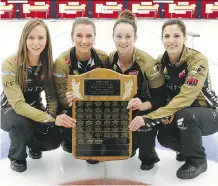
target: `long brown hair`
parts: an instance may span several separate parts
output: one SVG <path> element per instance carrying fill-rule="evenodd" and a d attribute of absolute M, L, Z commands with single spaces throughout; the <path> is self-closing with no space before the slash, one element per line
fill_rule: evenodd
<path fill-rule="evenodd" d="M 40 59 L 42 63 L 43 67 L 43 72 L 45 83 L 47 86 L 49 81 L 52 82 L 52 78 L 53 60 L 52 49 L 50 33 L 48 27 L 43 20 L 39 19 L 32 19 L 27 22 L 24 27 L 21 36 L 17 53 L 17 74 L 16 74 L 18 82 L 18 83 L 23 91 L 25 89 L 27 85 L 26 81 L 28 77 L 28 51 L 26 42 L 27 38 L 30 33 L 36 26 L 41 25 L 46 29 L 47 35 L 47 43 L 45 48 L 40 55 Z"/>
<path fill-rule="evenodd" d="M 167 21 L 163 24 L 162 29 L 162 39 L 163 37 L 163 33 L 166 26 L 173 25 L 178 25 L 183 34 L 184 38 L 186 35 L 186 27 L 183 21 L 179 19 L 171 19 Z"/>
<path fill-rule="evenodd" d="M 129 10 L 125 10 L 121 12 L 119 16 L 114 25 L 113 30 L 113 34 L 114 32 L 114 31 L 117 25 L 121 23 L 127 23 L 133 26 L 135 32 L 135 36 L 137 32 L 137 27 L 136 18 L 134 14 Z"/>

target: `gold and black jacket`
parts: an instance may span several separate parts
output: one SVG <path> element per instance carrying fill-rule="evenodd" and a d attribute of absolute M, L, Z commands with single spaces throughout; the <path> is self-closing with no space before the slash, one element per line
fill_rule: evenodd
<path fill-rule="evenodd" d="M 97 68 L 109 68 L 109 64 L 108 57 L 107 53 L 98 49 L 91 48 L 91 59 L 90 64 L 88 64 L 87 68 L 82 68 L 82 67 L 76 57 L 75 51 L 75 47 L 72 47 L 72 48 L 64 52 L 55 60 L 54 69 L 54 73 L 53 73 L 56 89 L 59 102 L 60 106 L 59 111 L 61 112 L 65 112 L 68 108 L 69 110 L 69 105 L 67 102 L 66 96 L 67 88 L 67 81 L 68 75 L 75 75 L 82 74 Z"/>
<path fill-rule="evenodd" d="M 195 50 L 190 48 L 184 47 L 183 52 L 179 61 L 179 62 L 174 65 L 170 63 L 167 51 L 157 59 L 161 62 L 161 68 L 164 73 L 165 79 L 166 89 L 168 97 L 168 104 L 164 107 L 162 107 L 155 111 L 149 114 L 144 116 L 145 122 L 150 126 L 155 125 L 154 120 L 158 124 L 161 120 L 174 114 L 178 111 L 185 108 L 190 107 L 199 107 L 218 108 L 218 99 L 214 91 L 212 90 L 210 81 L 209 72 L 208 62 L 205 56 L 201 53 Z"/>
<path fill-rule="evenodd" d="M 165 94 L 164 87 L 164 76 L 162 71 L 160 71 L 160 63 L 153 59 L 153 57 L 148 54 L 147 53 L 136 48 L 134 48 L 133 57 L 133 65 L 123 73 L 121 69 L 118 62 L 119 60 L 117 51 L 114 51 L 109 54 L 109 58 L 111 65 L 111 69 L 119 73 L 127 75 L 136 75 L 137 77 L 137 93 L 136 97 L 140 98 L 142 102 L 148 101 L 150 102 L 152 106 L 152 110 L 154 110 L 162 106 L 166 103 L 166 97 L 163 95 Z"/>
<path fill-rule="evenodd" d="M 23 91 L 18 83 L 17 78 L 17 64 L 18 66 L 16 54 L 9 57 L 2 63 L 1 68 L 1 75 L 3 87 L 3 91 L 1 95 L 1 107 L 12 107 L 16 113 L 32 120 L 38 122 L 46 123 L 55 121 L 55 117 L 57 110 L 57 103 L 56 98 L 50 95 L 54 95 L 50 89 L 45 88 L 45 80 L 44 82 L 42 59 L 38 66 L 34 67 L 29 67 L 28 70 L 27 81 L 26 79 L 27 86 Z M 46 102 L 46 108 L 43 108 L 41 93 L 45 90 Z"/>

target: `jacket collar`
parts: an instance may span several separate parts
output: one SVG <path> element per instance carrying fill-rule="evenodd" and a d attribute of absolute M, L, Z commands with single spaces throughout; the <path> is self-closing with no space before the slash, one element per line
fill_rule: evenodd
<path fill-rule="evenodd" d="M 71 65 L 71 69 L 73 69 L 73 71 L 78 71 L 78 59 L 76 57 L 76 48 L 74 47 L 72 47 L 70 51 L 70 57 Z M 92 64 L 90 68 L 92 69 L 93 65 L 94 66 L 97 67 L 95 66 L 103 67 L 103 64 L 96 51 L 94 48 L 91 48 L 91 52 Z M 71 74 L 74 74 L 72 71 Z"/>
<path fill-rule="evenodd" d="M 119 59 L 118 54 L 118 52 L 116 51 L 113 56 L 113 58 L 111 66 L 113 70 L 117 71 L 117 67 L 119 66 L 118 63 Z M 138 68 L 138 65 L 135 63 L 139 58 L 137 54 L 137 48 L 134 48 L 133 55 L 133 64 L 130 68 L 125 71 L 129 71 L 127 70 L 132 69 Z"/>
<path fill-rule="evenodd" d="M 185 62 L 186 62 L 189 57 L 188 52 L 189 54 L 189 48 L 185 47 L 185 46 L 184 44 L 183 48 L 179 61 L 175 64 L 171 64 L 169 58 L 167 51 L 165 51 L 165 53 L 163 55 L 162 62 L 164 65 L 165 67 L 167 64 L 175 68 L 179 67 L 180 66 Z"/>

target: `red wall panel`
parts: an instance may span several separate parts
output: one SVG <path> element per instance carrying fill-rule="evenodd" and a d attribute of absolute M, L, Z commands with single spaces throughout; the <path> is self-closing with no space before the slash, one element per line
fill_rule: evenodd
<path fill-rule="evenodd" d="M 155 16 L 155 14 L 152 10 L 150 13 L 146 14 L 140 14 L 136 13 L 136 17 L 140 17 L 143 18 L 141 17 L 146 18 L 154 18 Z M 152 0 L 148 1 L 150 0 L 144 1 L 140 1 L 134 0 L 136 1 L 131 0 L 133 1 L 128 1 L 128 4 L 129 10 L 133 11 L 132 10 L 132 4 L 141 4 L 141 2 L 154 2 Z M 154 3 L 151 5 L 159 4 L 159 8 L 157 13 L 156 18 L 159 18 L 160 16 L 160 3 Z"/>
<path fill-rule="evenodd" d="M 173 13 L 172 16 L 172 18 L 180 18 L 178 17 L 185 18 L 189 18 L 190 20 L 191 16 L 191 12 L 189 11 L 187 12 L 185 13 L 187 14 L 177 14 Z M 165 9 L 164 14 L 164 18 L 171 18 L 171 14 L 169 12 L 169 5 L 168 3 L 164 3 L 164 11 Z M 178 6 L 178 2 L 189 2 L 189 5 L 194 4 L 196 4 L 197 7 L 197 0 L 184 0 L 186 1 L 182 0 L 174 0 L 174 3 L 172 4 L 177 4 Z M 193 16 L 192 14 L 192 18 L 196 18 L 196 8 Z"/>
<path fill-rule="evenodd" d="M 46 13 L 44 12 L 32 12 L 25 14 L 23 12 L 23 4 L 19 4 L 22 6 L 20 6 L 21 10 L 21 18 L 29 17 L 32 18 L 46 18 Z M 46 2 L 44 3 L 49 5 L 49 10 L 47 18 L 51 18 L 51 0 L 39 0 L 31 1 L 33 0 L 28 0 L 28 3 L 24 3 L 26 4 L 30 4 L 31 6 L 34 5 L 34 2 Z"/>
<path fill-rule="evenodd" d="M 2 19 L 7 18 L 7 19 L 11 17 L 12 18 L 16 18 L 16 7 L 15 3 L 7 3 L 7 0 L 0 0 L 0 2 L 4 2 L 6 6 L 7 5 L 8 5 L 12 4 L 13 6 L 13 10 L 11 16 L 9 12 L 5 12 L 4 14 L 0 14 L 0 19 Z"/>
<path fill-rule="evenodd" d="M 205 1 L 206 0 L 202 1 L 202 18 L 208 18 L 206 17 L 211 18 L 218 18 L 218 12 L 214 12 L 207 15 L 205 12 L 206 12 L 206 4 L 214 4 L 214 2 L 218 2 L 218 0 L 207 0 Z"/>
<path fill-rule="evenodd" d="M 86 17 L 88 16 L 88 1 L 90 0 L 56 0 L 56 10 L 57 14 L 56 17 L 59 18 L 73 18 L 80 17 L 82 16 L 82 12 L 78 12 L 77 14 L 70 14 L 62 13 L 64 14 L 59 13 L 59 4 L 68 4 L 68 2 L 80 2 L 80 6 L 82 4 L 86 4 L 86 8 L 83 16 Z M 106 5 L 106 2 L 117 2 L 117 4 L 121 4 L 123 5 L 122 10 L 124 10 L 124 0 L 104 0 L 106 1 L 93 0 L 92 3 L 92 10 L 93 18 L 117 18 L 119 13 L 115 10 L 113 14 L 103 14 L 101 13 L 97 14 L 96 11 L 96 4 L 101 4 Z M 174 4 L 178 4 L 178 2 L 189 2 L 189 5 L 194 4 L 202 3 L 202 11 L 201 9 L 202 18 L 218 18 L 218 12 L 214 12 L 207 15 L 205 12 L 206 10 L 206 4 L 214 4 L 214 2 L 218 2 L 218 0 L 202 0 L 200 3 L 200 0 L 174 0 Z M 46 18 L 46 13 L 44 12 L 35 12 L 27 13 L 26 16 L 23 12 L 23 4 L 20 4 L 20 14 L 21 18 L 30 18 L 28 17 L 35 18 Z M 48 14 L 47 18 L 51 18 L 51 12 L 52 14 L 51 6 L 51 2 L 54 0 L 28 0 L 28 4 L 33 5 L 34 5 L 34 2 L 45 2 L 45 3 L 50 5 Z M 132 4 L 141 4 L 141 2 L 151 2 L 154 0 L 128 0 L 128 4 L 129 10 L 132 10 Z M 163 3 L 164 5 L 164 18 L 171 18 L 171 15 L 169 12 L 169 3 Z M 177 17 L 186 18 L 191 18 L 191 12 L 187 11 L 186 14 L 177 14 L 173 13 L 172 18 L 179 18 Z M 154 18 L 154 12 L 151 12 L 147 14 L 136 14 L 136 17 L 150 18 Z M 14 6 L 13 9 L 11 16 L 12 19 L 16 18 L 16 4 L 14 3 L 9 3 Z M 6 18 L 10 18 L 10 13 L 8 12 L 3 13 L 5 14 L 0 14 L 0 18 L 2 19 Z M 157 13 L 156 17 L 159 18 L 160 14 L 160 7 Z M 7 6 L 8 5 L 7 0 L 0 0 L 1 2 L 5 2 Z M 193 16 L 192 14 L 192 18 L 196 18 L 196 9 Z M 155 4 L 159 4 L 160 6 L 160 3 L 152 3 Z M 199 1 L 198 3 L 196 2 Z"/>
<path fill-rule="evenodd" d="M 79 2 L 79 5 L 84 4 L 86 5 L 85 11 L 83 16 L 86 17 L 88 16 L 88 0 L 82 0 L 84 1 L 78 0 L 57 0 L 56 6 L 57 18 L 73 18 L 82 17 L 82 12 L 78 12 L 75 14 L 70 14 L 62 13 L 64 14 L 59 13 L 59 4 L 67 4 L 68 6 L 68 2 Z"/>
<path fill-rule="evenodd" d="M 93 18 L 99 18 L 97 17 L 102 18 L 116 18 L 114 19 L 118 18 L 118 14 L 120 13 L 116 12 L 112 13 L 114 14 L 105 14 L 99 13 L 99 16 L 96 12 L 96 4 L 101 4 L 106 5 L 106 2 L 117 2 L 117 4 L 121 4 L 123 5 L 122 10 L 124 10 L 124 0 L 117 0 L 119 1 L 113 0 L 106 0 L 104 1 L 94 1 L 92 2 Z"/>

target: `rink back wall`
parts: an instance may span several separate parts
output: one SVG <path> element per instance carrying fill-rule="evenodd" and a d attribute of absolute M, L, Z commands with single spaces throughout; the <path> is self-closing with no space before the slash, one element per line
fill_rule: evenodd
<path fill-rule="evenodd" d="M 53 19 L 57 18 L 62 19 L 70 19 L 84 16 L 85 17 L 100 19 L 113 19 L 117 18 L 120 12 L 125 9 L 129 9 L 135 13 L 136 17 L 141 18 L 153 18 L 151 19 L 160 18 L 179 18 L 194 19 L 198 18 L 211 19 L 218 18 L 218 0 L 161 0 L 147 0 L 143 1 L 133 0 L 116 0 L 118 1 L 110 0 L 105 1 L 93 0 L 74 1 L 60 0 L 5 0 L 1 0 L 0 5 L 0 19 L 16 19 L 41 18 L 48 19 L 52 18 Z M 193 10 L 190 10 L 190 6 L 194 6 Z M 28 12 L 30 6 L 32 10 Z M 158 7 L 155 11 L 154 7 Z M 45 6 L 48 7 L 45 11 Z M 14 3 L 18 1 L 21 3 Z M 39 3 L 35 5 L 36 1 Z"/>

